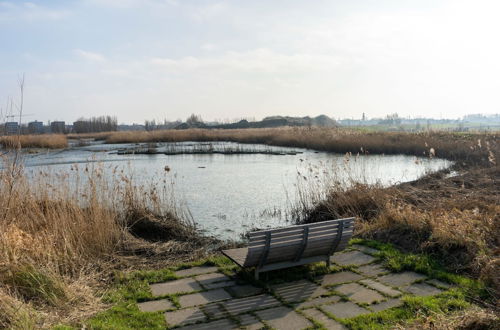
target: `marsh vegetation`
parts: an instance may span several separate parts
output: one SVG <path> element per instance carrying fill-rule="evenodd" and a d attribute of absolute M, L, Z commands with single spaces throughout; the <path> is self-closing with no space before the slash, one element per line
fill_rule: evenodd
<path fill-rule="evenodd" d="M 146 265 L 153 268 L 196 259 L 216 249 L 221 242 L 201 235 L 184 210 L 171 203 L 164 192 L 154 187 L 139 185 L 125 173 L 117 171 L 111 177 L 104 174 L 99 166 L 90 164 L 72 167 L 73 174 L 40 172 L 28 178 L 24 173 L 23 164 L 10 156 L 21 147 L 61 148 L 68 144 L 65 136 L 49 136 L 44 140 L 38 137 L 2 138 L 2 147 L 11 149 L 0 173 L 0 297 L 0 327 L 31 328 L 47 327 L 60 322 L 69 323 L 84 319 L 105 307 L 99 293 L 113 276 L 112 271 Z M 99 138 L 107 143 L 205 141 L 229 141 L 311 149 L 346 154 L 347 158 L 362 154 L 400 154 L 429 157 L 440 157 L 455 161 L 452 171 L 430 174 L 416 181 L 390 187 L 354 182 L 347 186 L 339 184 L 334 176 L 311 179 L 301 186 L 301 221 L 316 221 L 346 215 L 359 218 L 356 236 L 392 243 L 407 251 L 431 255 L 450 271 L 484 280 L 490 298 L 479 304 L 493 310 L 492 301 L 498 298 L 500 263 L 497 252 L 499 247 L 499 170 L 496 158 L 499 153 L 498 134 L 404 133 L 366 133 L 336 129 L 284 128 L 279 129 L 155 131 L 138 133 L 124 132 L 103 133 L 69 138 Z"/>

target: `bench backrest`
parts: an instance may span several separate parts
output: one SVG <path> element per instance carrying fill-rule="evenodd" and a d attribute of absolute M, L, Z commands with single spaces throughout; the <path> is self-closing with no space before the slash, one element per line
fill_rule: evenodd
<path fill-rule="evenodd" d="M 354 218 L 345 218 L 289 227 L 276 229 L 252 232 L 249 235 L 250 240 L 248 248 L 248 254 L 245 261 L 244 267 L 261 266 L 278 262 L 297 261 L 303 258 L 319 256 L 328 256 L 337 251 L 344 249 L 353 233 Z"/>

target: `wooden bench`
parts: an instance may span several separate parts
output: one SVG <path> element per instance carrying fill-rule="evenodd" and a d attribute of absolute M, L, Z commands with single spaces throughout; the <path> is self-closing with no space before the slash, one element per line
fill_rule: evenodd
<path fill-rule="evenodd" d="M 342 250 L 346 247 L 353 233 L 354 218 L 345 218 L 302 225 L 292 226 L 276 229 L 251 232 L 249 235 L 249 244 L 247 248 L 242 248 L 226 250 L 221 252 L 241 267 L 245 268 L 250 267 L 255 267 L 255 278 L 259 279 L 259 273 L 279 269 L 323 261 L 330 265 L 330 257 L 334 252 Z"/>

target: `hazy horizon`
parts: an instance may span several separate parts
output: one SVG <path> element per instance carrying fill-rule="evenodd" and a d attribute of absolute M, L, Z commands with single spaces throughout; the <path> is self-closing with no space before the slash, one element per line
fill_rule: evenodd
<path fill-rule="evenodd" d="M 500 3 L 491 0 L 469 1 L 392 1 L 388 0 L 338 1 L 253 1 L 93 0 L 55 1 L 0 1 L 0 62 L 0 106 L 4 111 L 9 97 L 18 98 L 17 79 L 24 72 L 26 77 L 24 112 L 31 115 L 24 120 L 63 120 L 69 123 L 82 116 L 114 115 L 123 123 L 142 123 L 146 119 L 185 120 L 190 113 L 199 114 L 206 121 L 253 117 L 258 120 L 268 116 L 316 116 L 322 114 L 335 118 L 374 118 L 396 113 L 403 117 L 459 118 L 473 113 L 494 114 L 500 112 L 500 100 L 496 94 L 500 85 L 500 44 L 496 41 L 500 23 L 496 16 L 500 9 Z"/>

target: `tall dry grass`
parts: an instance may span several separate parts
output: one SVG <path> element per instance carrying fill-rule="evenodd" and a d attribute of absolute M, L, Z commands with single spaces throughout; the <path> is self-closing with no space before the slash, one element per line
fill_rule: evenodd
<path fill-rule="evenodd" d="M 205 238 L 200 237 L 196 229 L 176 207 L 167 196 L 168 188 L 161 190 L 156 187 L 138 186 L 118 169 L 92 164 L 82 167 L 72 166 L 70 171 L 56 173 L 40 171 L 27 175 L 20 164 L 15 163 L 16 159 L 8 158 L 0 172 L 0 296 L 3 301 L 0 305 L 0 328 L 17 327 L 27 324 L 34 328 L 44 327 L 64 319 L 77 318 L 92 312 L 99 303 L 90 287 L 99 272 L 106 272 L 108 267 L 114 264 L 118 255 L 132 250 L 137 245 L 143 253 L 149 249 L 160 250 L 159 241 L 167 241 L 165 250 L 171 258 L 203 248 Z"/>
<path fill-rule="evenodd" d="M 500 208 L 499 197 L 500 167 L 490 162 L 490 166 L 482 166 L 461 168 L 456 176 L 450 176 L 445 172 L 434 173 L 416 181 L 388 187 L 348 179 L 347 182 L 338 179 L 334 174 L 347 169 L 317 169 L 308 175 L 299 186 L 299 204 L 296 208 L 297 220 L 306 223 L 353 216 L 357 218 L 355 234 L 361 237 L 392 243 L 408 251 L 432 254 L 453 272 L 466 273 L 486 281 L 498 297 L 500 297 L 500 258 L 498 254 L 500 250 Z"/>
<path fill-rule="evenodd" d="M 94 137 L 103 139 L 108 143 L 135 143 L 158 142 L 203 141 L 230 141 L 244 143 L 254 143 L 280 146 L 308 148 L 321 151 L 341 153 L 402 154 L 420 156 L 432 156 L 467 162 L 488 162 L 488 149 L 494 150 L 499 148 L 498 143 L 499 133 L 475 133 L 423 132 L 417 133 L 395 132 L 378 132 L 372 133 L 336 128 L 312 128 L 284 127 L 282 128 L 247 129 L 199 129 L 177 130 L 135 131 L 100 133 Z"/>
<path fill-rule="evenodd" d="M 0 146 L 7 149 L 28 148 L 42 148 L 55 149 L 66 148 L 68 144 L 66 136 L 61 134 L 51 134 L 49 135 L 36 135 L 4 136 L 0 136 Z"/>

